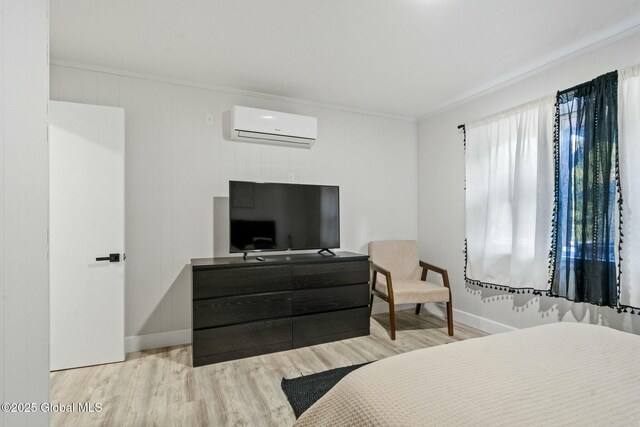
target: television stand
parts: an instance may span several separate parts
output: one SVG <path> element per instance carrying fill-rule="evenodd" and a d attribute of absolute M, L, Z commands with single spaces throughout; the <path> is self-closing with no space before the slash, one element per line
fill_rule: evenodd
<path fill-rule="evenodd" d="M 336 254 L 334 252 L 327 248 L 324 248 L 319 251 L 316 253 L 323 255 L 323 252 L 326 252 L 332 256 L 336 256 Z"/>

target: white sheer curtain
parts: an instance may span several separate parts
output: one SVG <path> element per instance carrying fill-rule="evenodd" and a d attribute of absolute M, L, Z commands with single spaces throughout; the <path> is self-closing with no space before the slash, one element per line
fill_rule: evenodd
<path fill-rule="evenodd" d="M 550 96 L 466 126 L 466 199 L 467 279 L 516 288 L 532 288 L 538 290 L 547 290 L 548 286 L 554 190 L 553 130 L 555 96 Z"/>
<path fill-rule="evenodd" d="M 640 65 L 619 72 L 618 100 L 619 104 L 619 149 L 621 184 L 623 203 L 623 219 L 622 228 L 623 238 L 621 258 L 620 293 L 620 304 L 635 307 L 640 307 Z"/>

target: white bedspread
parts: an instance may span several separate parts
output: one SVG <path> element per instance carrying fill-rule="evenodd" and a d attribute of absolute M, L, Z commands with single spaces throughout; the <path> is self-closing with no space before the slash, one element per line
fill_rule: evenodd
<path fill-rule="evenodd" d="M 606 327 L 571 323 L 556 323 L 547 325 L 464 341 L 411 352 L 384 359 L 361 368 L 348 375 L 301 416 L 295 426 L 418 426 L 422 425 L 445 426 L 522 426 L 526 425 L 547 426 L 587 425 L 610 426 L 640 426 L 640 336 L 617 331 Z"/>

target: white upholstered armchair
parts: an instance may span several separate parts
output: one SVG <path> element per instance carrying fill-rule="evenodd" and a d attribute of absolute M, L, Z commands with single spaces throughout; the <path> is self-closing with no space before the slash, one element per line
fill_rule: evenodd
<path fill-rule="evenodd" d="M 401 240 L 397 241 L 374 241 L 369 243 L 369 254 L 372 273 L 370 312 L 372 308 L 374 295 L 389 303 L 389 309 L 391 329 L 391 339 L 395 341 L 395 304 L 416 304 L 416 314 L 419 314 L 422 303 L 437 302 L 445 302 L 447 310 L 448 333 L 451 337 L 454 333 L 453 324 L 452 303 L 449 280 L 447 270 L 419 260 L 416 240 Z M 434 284 L 426 281 L 428 271 L 432 271 L 442 276 L 443 285 Z"/>

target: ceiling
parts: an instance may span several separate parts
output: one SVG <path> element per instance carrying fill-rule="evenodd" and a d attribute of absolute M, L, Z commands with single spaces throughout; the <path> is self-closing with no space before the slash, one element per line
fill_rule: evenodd
<path fill-rule="evenodd" d="M 50 0 L 51 59 L 221 87 L 238 89 L 408 117 L 420 117 L 619 33 L 640 26 L 640 0 L 252 0 Z"/>

